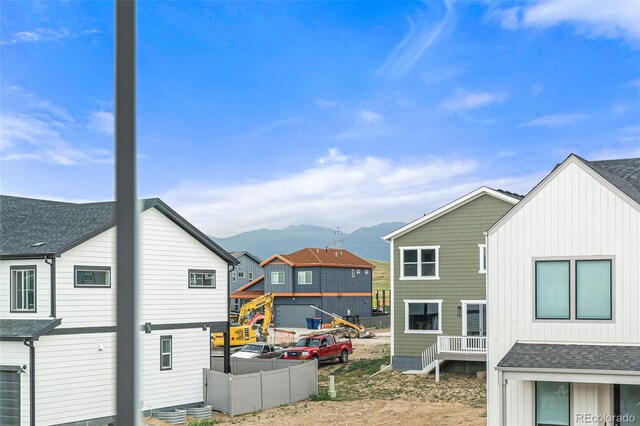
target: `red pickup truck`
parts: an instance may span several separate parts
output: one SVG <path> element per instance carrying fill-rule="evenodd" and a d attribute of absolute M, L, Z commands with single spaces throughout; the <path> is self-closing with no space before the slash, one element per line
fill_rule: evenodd
<path fill-rule="evenodd" d="M 338 358 L 341 363 L 347 363 L 349 355 L 353 352 L 351 339 L 340 341 L 336 341 L 333 335 L 328 334 L 305 337 L 299 340 L 294 347 L 288 348 L 281 357 L 283 359 L 292 359 L 296 360 L 303 359 L 309 360 L 316 359 L 319 361 L 324 361 Z"/>

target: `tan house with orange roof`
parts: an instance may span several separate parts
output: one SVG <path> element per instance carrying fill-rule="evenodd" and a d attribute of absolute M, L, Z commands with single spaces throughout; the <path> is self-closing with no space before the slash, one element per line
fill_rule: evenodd
<path fill-rule="evenodd" d="M 264 270 L 264 274 L 231 294 L 231 299 L 252 299 L 260 295 L 272 292 L 275 296 L 275 323 L 277 327 L 306 327 L 306 318 L 323 316 L 323 322 L 330 322 L 330 317 L 321 314 L 309 305 L 314 305 L 322 309 L 342 316 L 349 315 L 357 315 L 365 317 L 371 316 L 372 272 L 375 266 L 363 259 L 344 249 L 317 248 L 306 248 L 287 255 L 276 254 L 259 264 Z"/>

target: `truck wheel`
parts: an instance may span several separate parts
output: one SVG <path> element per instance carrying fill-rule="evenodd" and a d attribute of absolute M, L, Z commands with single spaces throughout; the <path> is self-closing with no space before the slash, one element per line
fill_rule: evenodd
<path fill-rule="evenodd" d="M 358 338 L 359 336 L 358 337 L 358 332 L 355 330 L 351 329 L 350 331 L 349 329 L 349 335 L 352 339 L 354 338 Z"/>
<path fill-rule="evenodd" d="M 340 357 L 339 358 L 339 362 L 344 364 L 348 362 L 348 352 L 345 350 L 343 350 Z"/>

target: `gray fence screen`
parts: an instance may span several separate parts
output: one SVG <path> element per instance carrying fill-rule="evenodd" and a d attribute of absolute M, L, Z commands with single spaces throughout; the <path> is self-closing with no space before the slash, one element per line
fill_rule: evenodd
<path fill-rule="evenodd" d="M 390 328 L 390 315 L 380 315 L 382 316 L 364 317 L 360 317 L 360 321 L 363 326 L 367 328 L 371 328 L 382 329 Z"/>
<path fill-rule="evenodd" d="M 214 370 L 204 370 L 204 396 L 205 404 L 212 406 L 214 410 L 228 413 L 232 418 L 236 415 L 249 413 L 300 401 L 318 393 L 317 371 L 318 367 L 317 361 L 304 362 L 272 359 L 262 360 L 256 360 L 232 358 L 232 374 L 225 374 L 218 370 L 222 370 L 222 361 L 213 360 Z"/>

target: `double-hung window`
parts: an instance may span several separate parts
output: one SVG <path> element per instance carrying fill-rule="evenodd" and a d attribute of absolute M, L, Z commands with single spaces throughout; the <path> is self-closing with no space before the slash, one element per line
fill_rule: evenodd
<path fill-rule="evenodd" d="M 160 370 L 172 370 L 172 336 L 160 336 Z"/>
<path fill-rule="evenodd" d="M 75 276 L 75 280 L 74 285 L 77 287 L 86 287 L 107 288 L 111 286 L 111 271 L 110 267 L 86 266 L 74 266 Z"/>
<path fill-rule="evenodd" d="M 238 277 L 239 279 L 243 279 L 245 277 L 245 273 L 241 271 L 238 272 Z"/>
<path fill-rule="evenodd" d="M 253 280 L 253 272 L 249 272 L 248 274 L 248 278 L 250 281 Z"/>
<path fill-rule="evenodd" d="M 216 275 L 215 270 L 189 270 L 189 288 L 216 288 Z"/>
<path fill-rule="evenodd" d="M 22 266 L 18 267 L 10 267 L 11 283 L 11 295 L 10 312 L 36 312 L 36 266 Z"/>
<path fill-rule="evenodd" d="M 312 271 L 299 271 L 298 274 L 298 284 L 312 284 Z"/>
<path fill-rule="evenodd" d="M 536 382 L 535 394 L 536 404 L 536 426 L 570 426 L 570 384 L 562 382 Z"/>
<path fill-rule="evenodd" d="M 425 247 L 400 247 L 401 263 L 401 270 L 400 279 L 439 279 L 439 268 L 438 264 L 439 246 L 429 246 Z"/>
<path fill-rule="evenodd" d="M 577 259 L 541 260 L 535 261 L 535 318 L 545 320 L 613 320 L 612 305 L 613 294 L 612 265 L 612 259 Z"/>
<path fill-rule="evenodd" d="M 442 300 L 405 300 L 405 333 L 430 334 L 438 334 L 442 332 Z"/>
<path fill-rule="evenodd" d="M 275 271 L 271 273 L 271 284 L 274 285 L 281 285 L 285 284 L 285 273 L 282 271 Z"/>

